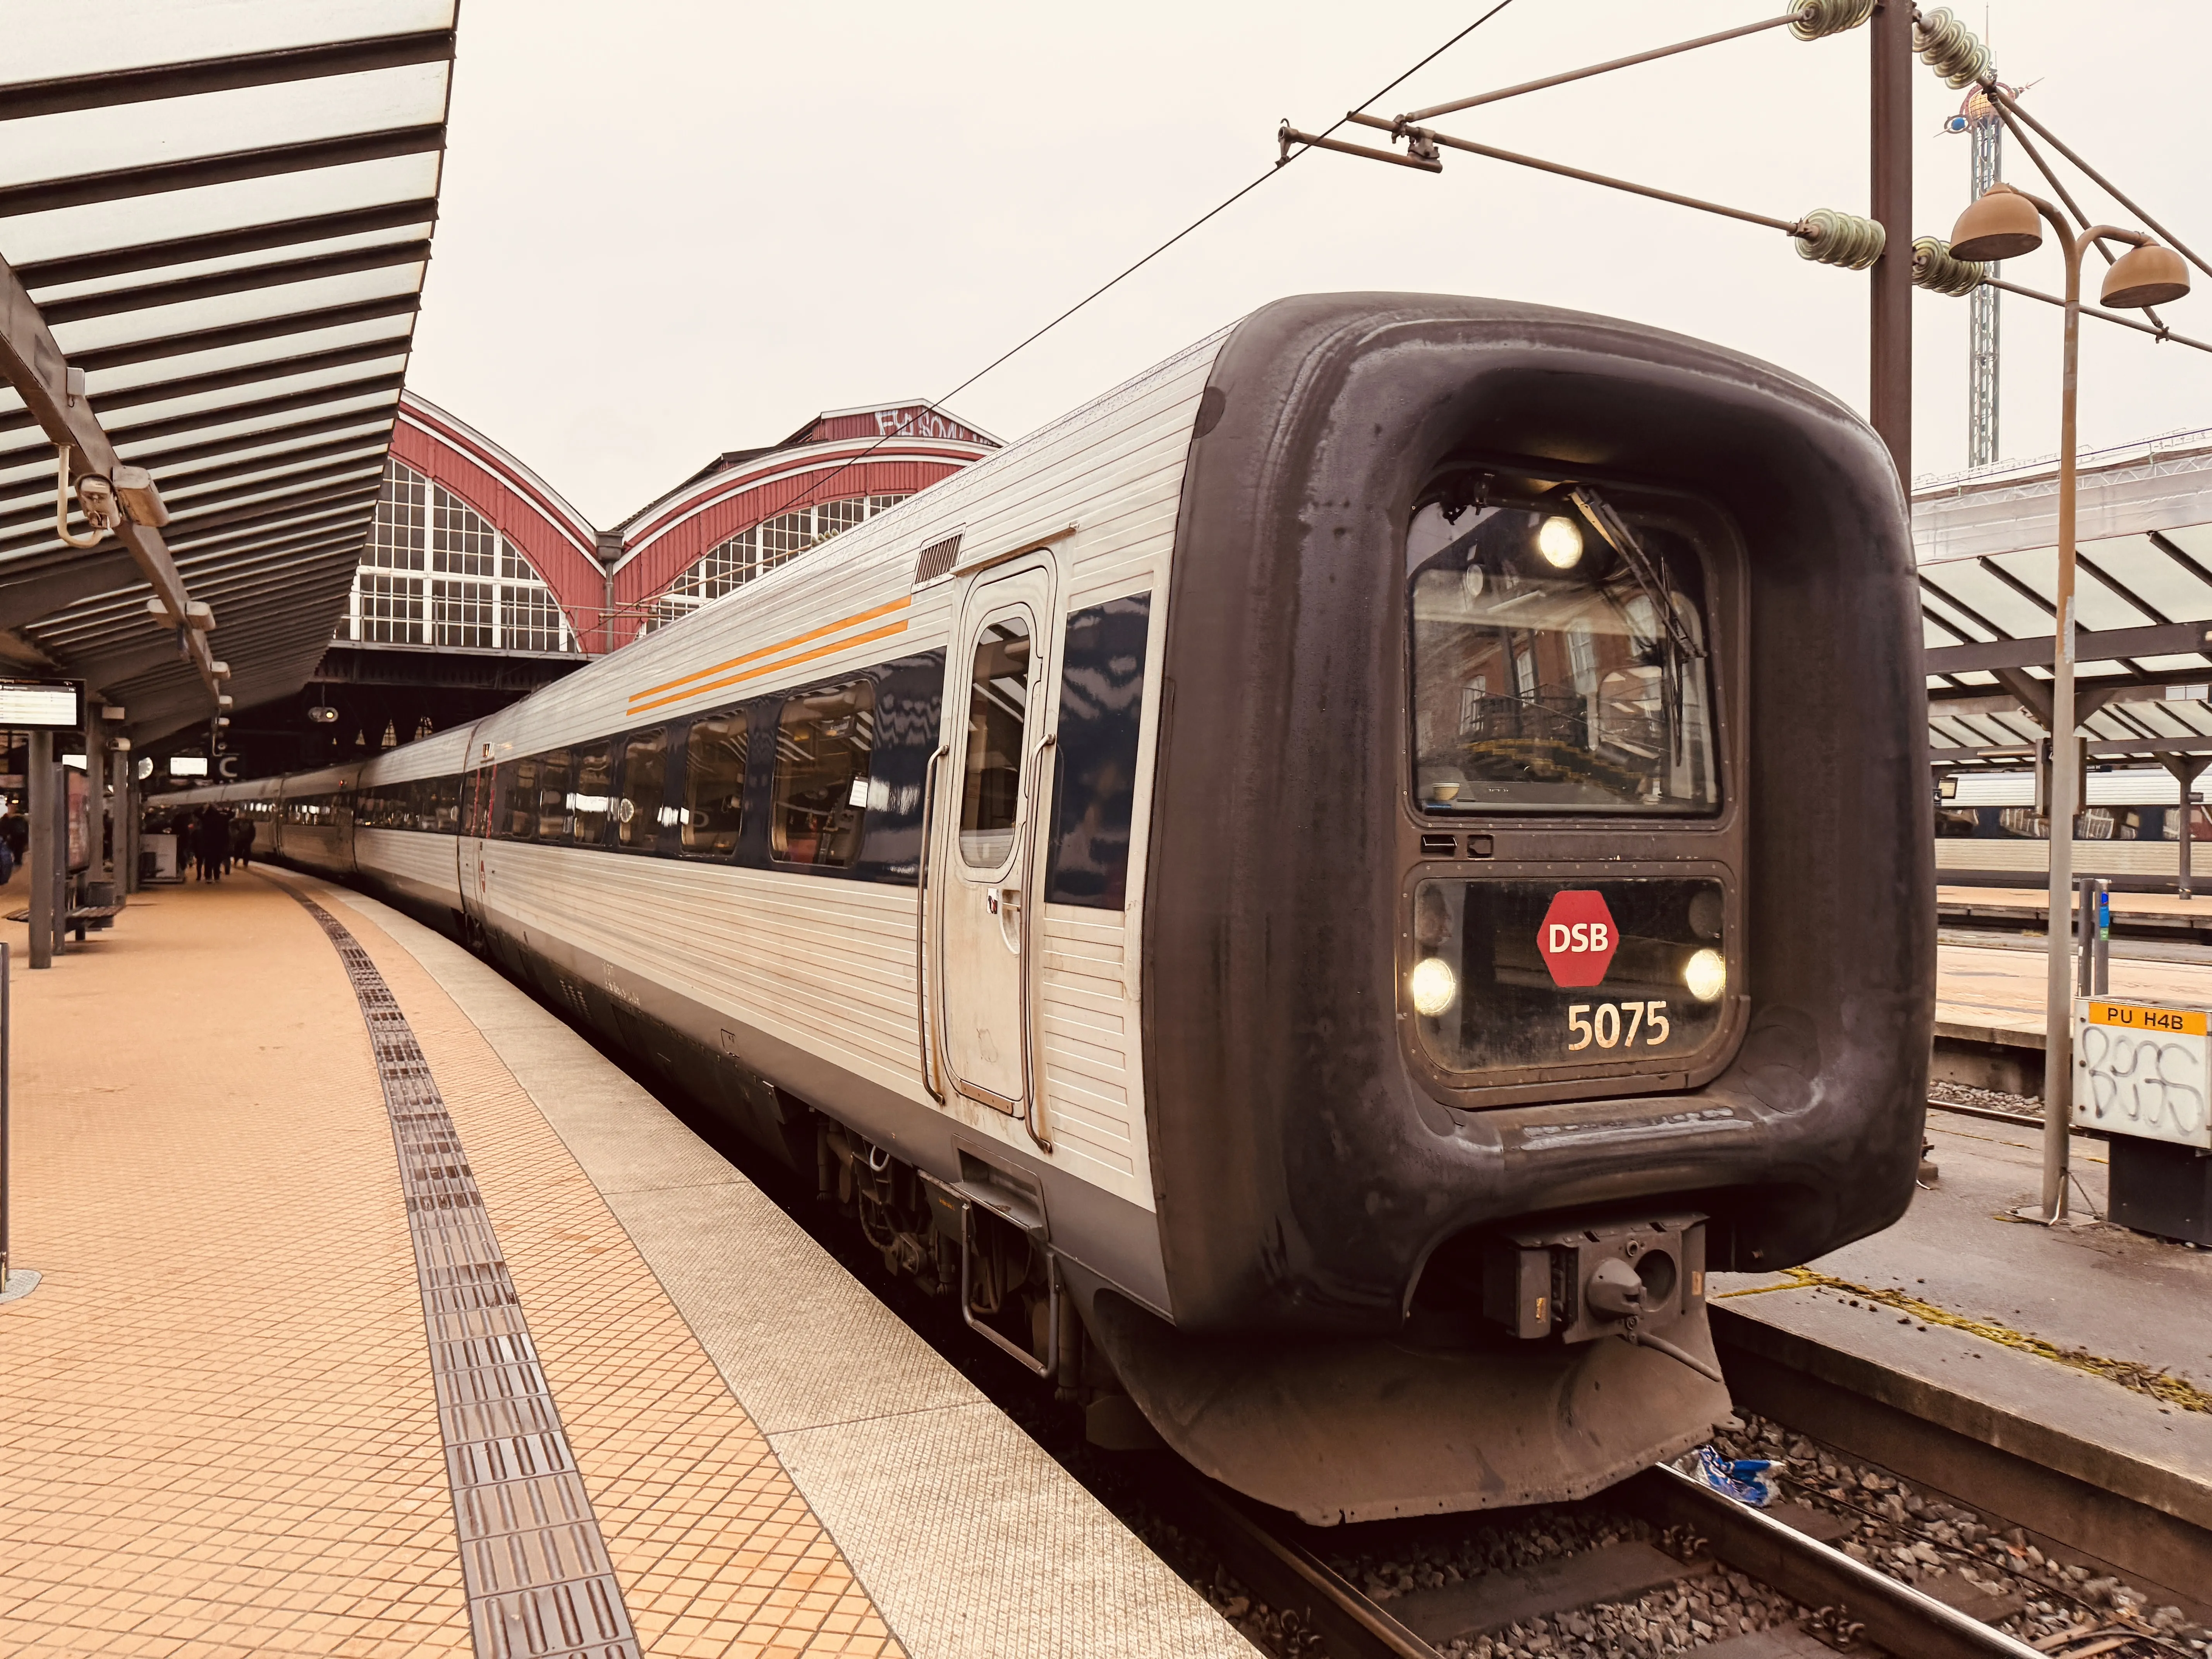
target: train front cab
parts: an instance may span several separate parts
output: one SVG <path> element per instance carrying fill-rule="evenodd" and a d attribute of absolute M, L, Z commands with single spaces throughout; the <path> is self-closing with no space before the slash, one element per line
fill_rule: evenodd
<path fill-rule="evenodd" d="M 1146 1054 L 1170 1323 L 1103 1289 L 1088 1318 L 1136 1402 L 1176 1450 L 1242 1491 L 1323 1522 L 1579 1497 L 1700 1441 L 1728 1408 L 1705 1322 L 1705 1272 L 1788 1267 L 1888 1224 L 1911 1194 L 1932 1012 L 1933 912 L 1918 639 L 1905 509 L 1888 457 L 1858 418 L 1821 392 L 1763 364 L 1678 336 L 1545 308 L 1429 296 L 1341 295 L 1282 301 L 1243 323 L 1215 362 L 1183 490 L 1165 643 L 1174 720 L 1162 738 L 1144 915 Z"/>

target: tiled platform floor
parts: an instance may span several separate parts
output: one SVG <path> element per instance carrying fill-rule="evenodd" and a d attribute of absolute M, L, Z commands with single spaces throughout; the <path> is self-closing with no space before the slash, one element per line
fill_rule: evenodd
<path fill-rule="evenodd" d="M 33 975 L 15 952 L 15 1261 L 46 1275 L 34 1293 L 0 1308 L 0 1647 L 9 1655 L 384 1655 L 467 1651 L 469 1635 L 415 1273 L 386 1115 L 356 1000 L 331 944 L 294 899 L 259 878 L 235 876 L 218 888 L 164 888 L 135 901 L 117 927 Z M 593 1188 L 513 1077 L 435 982 L 366 918 L 346 915 L 412 1022 L 474 1166 L 643 1646 L 648 1655 L 890 1654 L 900 1650 L 855 1577 Z"/>

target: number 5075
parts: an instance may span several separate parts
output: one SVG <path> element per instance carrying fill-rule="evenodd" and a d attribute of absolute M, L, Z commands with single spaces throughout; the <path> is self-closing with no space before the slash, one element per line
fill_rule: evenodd
<path fill-rule="evenodd" d="M 1571 1053 L 1595 1045 L 1606 1049 L 1636 1044 L 1640 1030 L 1645 1046 L 1661 1046 L 1672 1034 L 1665 1000 L 1570 1006 L 1567 1015 L 1568 1029 L 1579 1038 L 1566 1047 Z"/>

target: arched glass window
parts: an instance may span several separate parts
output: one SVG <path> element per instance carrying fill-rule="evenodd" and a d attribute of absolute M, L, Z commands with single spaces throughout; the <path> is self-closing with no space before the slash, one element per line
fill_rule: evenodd
<path fill-rule="evenodd" d="M 371 537 L 362 554 L 346 617 L 340 623 L 336 638 L 356 641 L 534 653 L 578 653 L 581 647 L 552 592 L 523 553 L 466 502 L 397 459 L 388 459 Z"/>
<path fill-rule="evenodd" d="M 641 632 L 649 633 L 687 615 L 711 599 L 717 599 L 908 497 L 902 494 L 856 497 L 817 504 L 770 519 L 726 538 L 682 572 L 647 606 Z"/>

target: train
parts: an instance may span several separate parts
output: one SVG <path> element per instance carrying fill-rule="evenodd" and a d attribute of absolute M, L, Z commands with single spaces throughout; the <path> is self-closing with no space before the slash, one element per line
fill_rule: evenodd
<path fill-rule="evenodd" d="M 983 1338 L 1051 1385 L 1101 1445 L 1161 1444 L 1249 1498 L 1323 1524 L 1573 1499 L 1698 1444 L 1731 1409 L 1710 1333 L 1708 1275 L 1784 1269 L 1888 1225 L 1914 1190 L 1932 1022 L 1935 910 L 1919 628 L 1905 501 L 1887 450 L 1835 397 L 1741 353 L 1633 323 L 1501 300 L 1376 292 L 1273 301 L 1059 420 L 682 619 L 487 718 L 343 766 L 188 792 L 252 818 L 258 855 L 356 884 L 452 934 L 797 1173 Z"/>

